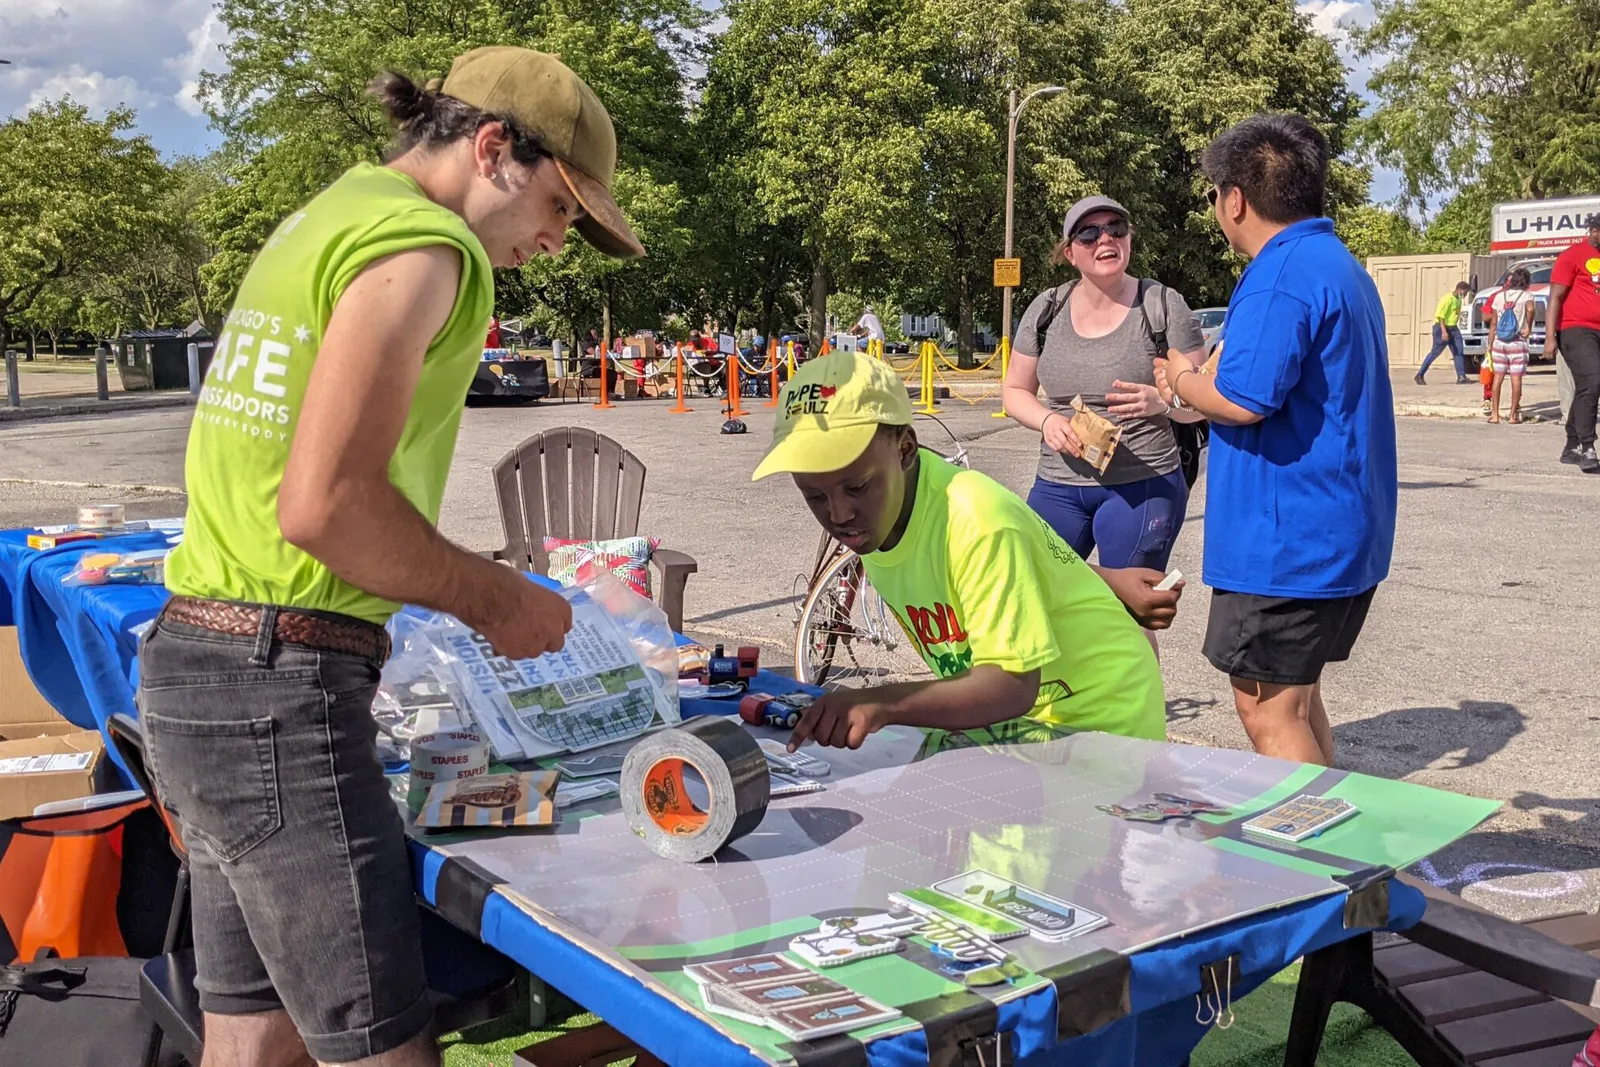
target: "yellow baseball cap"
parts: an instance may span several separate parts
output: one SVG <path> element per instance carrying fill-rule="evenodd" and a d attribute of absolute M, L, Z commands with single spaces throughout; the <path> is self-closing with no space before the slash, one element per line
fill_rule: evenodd
<path fill-rule="evenodd" d="M 854 352 L 840 351 L 805 363 L 782 391 L 772 444 L 752 476 L 752 482 L 779 473 L 828 473 L 846 468 L 863 454 L 881 425 L 910 425 L 913 410 L 906 388 L 887 363 Z"/>
<path fill-rule="evenodd" d="M 617 156 L 615 131 L 608 112 L 590 87 L 554 55 L 512 46 L 490 46 L 476 49 L 457 57 L 442 84 L 442 92 L 490 114 L 510 119 L 524 132 L 538 136 L 586 214 L 575 226 L 588 242 L 603 253 L 620 259 L 644 256 L 644 250 L 613 197 L 612 188 Z"/>

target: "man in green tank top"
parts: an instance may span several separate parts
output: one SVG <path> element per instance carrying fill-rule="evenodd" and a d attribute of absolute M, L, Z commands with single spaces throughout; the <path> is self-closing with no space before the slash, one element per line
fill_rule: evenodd
<path fill-rule="evenodd" d="M 396 153 L 386 165 L 359 164 L 276 228 L 244 280 L 204 381 L 187 448 L 187 530 L 167 569 L 171 600 L 142 643 L 140 707 L 154 777 L 190 852 L 197 986 L 206 1018 L 204 1067 L 329 1063 L 429 1067 L 438 1064 L 404 833 L 377 759 L 370 706 L 389 647 L 383 624 L 402 602 L 452 613 L 482 633 L 499 653 L 522 658 L 561 648 L 571 617 L 566 601 L 515 572 L 449 543 L 435 528 L 463 405 L 494 305 L 492 270 L 559 253 L 570 226 L 603 252 L 624 257 L 644 254 L 610 193 L 617 147 L 609 115 L 590 89 L 555 57 L 519 48 L 482 48 L 459 57 L 441 87 L 387 73 L 372 85 L 399 129 Z"/>

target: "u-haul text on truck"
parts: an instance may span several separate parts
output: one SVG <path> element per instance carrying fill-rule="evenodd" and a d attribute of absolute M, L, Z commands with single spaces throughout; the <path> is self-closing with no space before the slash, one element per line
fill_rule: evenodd
<path fill-rule="evenodd" d="M 1545 249 L 1558 251 L 1585 238 L 1588 218 L 1600 214 L 1600 195 L 1536 201 L 1507 202 L 1495 205 L 1492 210 L 1490 253 L 1498 253 Z"/>

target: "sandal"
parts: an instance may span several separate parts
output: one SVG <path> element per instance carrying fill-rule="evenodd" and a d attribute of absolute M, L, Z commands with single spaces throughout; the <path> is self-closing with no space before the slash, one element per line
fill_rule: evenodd
<path fill-rule="evenodd" d="M 1508 422 L 1513 425 L 1518 425 L 1523 423 L 1523 419 L 1520 413 L 1520 410 L 1513 410 L 1509 417 Z"/>
<path fill-rule="evenodd" d="M 1498 414 L 1491 414 L 1487 420 L 1489 424 L 1497 424 L 1501 421 Z"/>

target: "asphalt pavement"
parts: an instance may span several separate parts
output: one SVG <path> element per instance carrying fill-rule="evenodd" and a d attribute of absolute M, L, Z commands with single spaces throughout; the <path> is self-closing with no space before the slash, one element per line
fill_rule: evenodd
<path fill-rule="evenodd" d="M 1487 907 L 1516 916 L 1600 908 L 1600 742 L 1599 574 L 1593 549 L 1600 517 L 1600 479 L 1557 464 L 1563 431 L 1552 422 L 1491 426 L 1473 418 L 1398 418 L 1401 490 L 1395 561 L 1351 662 L 1328 669 L 1324 688 L 1342 767 L 1506 801 L 1485 825 L 1418 869 L 1418 873 Z M 467 410 L 439 525 L 447 535 L 473 550 L 499 547 L 502 537 L 490 474 L 493 463 L 523 437 L 554 426 L 587 426 L 610 435 L 642 458 L 648 469 L 642 530 L 699 559 L 686 596 L 686 629 L 708 639 L 760 643 L 768 665 L 787 665 L 795 620 L 795 594 L 810 568 L 819 533 L 788 479 L 748 480 L 770 434 L 772 411 L 749 399 L 746 436 L 719 435 L 719 400 L 693 398 L 693 414 L 669 415 L 665 402 L 624 402 L 606 412 L 578 402 Z M 188 409 L 0 424 L 0 527 L 70 520 L 79 503 L 124 500 L 133 516 L 179 515 Z M 1209 594 L 1200 582 L 1206 486 L 1201 479 L 1172 563 L 1191 577 L 1176 625 L 1160 639 L 1171 735 L 1183 742 L 1245 747 L 1226 681 L 1200 654 Z M 959 436 L 977 467 L 1025 494 L 1037 462 L 1037 436 L 993 415 L 994 403 L 942 402 L 943 428 L 920 422 L 924 443 L 941 449 Z M 1474 388 L 1429 385 L 1427 403 L 1475 404 Z M 1541 378 L 1529 388 L 1554 391 Z"/>

